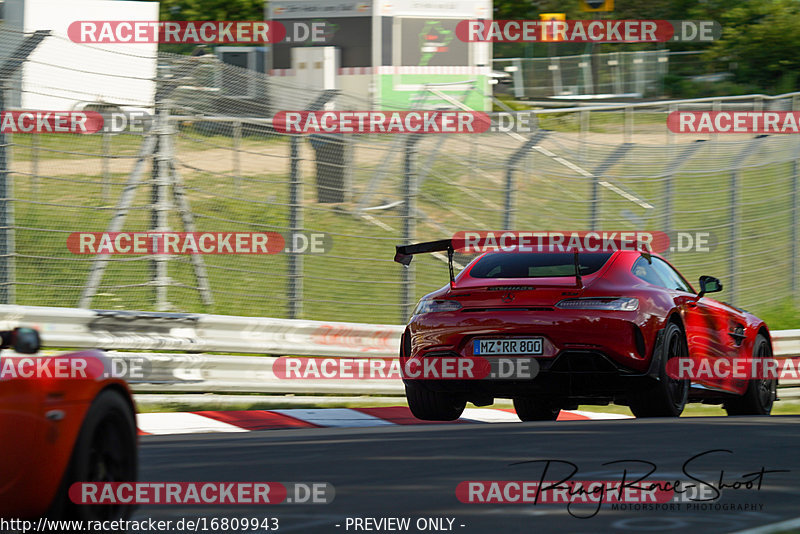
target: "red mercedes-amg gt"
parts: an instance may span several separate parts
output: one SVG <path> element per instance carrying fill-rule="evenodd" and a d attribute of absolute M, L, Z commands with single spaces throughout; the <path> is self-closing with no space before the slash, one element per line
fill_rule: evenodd
<path fill-rule="evenodd" d="M 712 378 L 707 380 L 678 380 L 667 372 L 667 361 L 673 358 L 731 359 L 772 357 L 771 337 L 765 322 L 747 312 L 704 296 L 723 289 L 718 278 L 701 276 L 699 294 L 671 264 L 657 254 L 632 250 L 585 252 L 520 251 L 486 252 L 475 258 L 455 278 L 452 274 L 450 284 L 421 298 L 402 337 L 400 355 L 404 368 L 410 359 L 437 357 L 534 357 L 539 373 L 531 379 L 445 380 L 404 378 L 408 404 L 416 418 L 428 420 L 454 420 L 460 416 L 468 401 L 480 406 L 493 404 L 495 398 L 511 398 L 521 420 L 554 420 L 561 409 L 573 409 L 582 404 L 606 405 L 612 402 L 628 406 L 637 417 L 679 416 L 688 402 L 723 404 L 728 414 L 770 414 L 776 394 L 777 379 Z M 453 256 L 451 239 L 397 247 L 396 261 L 408 266 L 414 254 L 447 250 Z"/>

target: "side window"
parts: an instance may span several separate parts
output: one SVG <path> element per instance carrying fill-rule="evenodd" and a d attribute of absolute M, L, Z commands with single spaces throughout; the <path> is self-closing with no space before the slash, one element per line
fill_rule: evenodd
<path fill-rule="evenodd" d="M 644 257 L 639 257 L 632 268 L 632 274 L 641 279 L 651 284 L 661 287 L 670 287 L 662 278 L 656 270 L 655 265 L 647 261 Z M 654 261 L 657 258 L 653 258 Z"/>
<path fill-rule="evenodd" d="M 668 282 L 667 288 L 693 293 L 690 287 L 683 279 L 670 265 L 659 258 L 653 258 L 653 266 L 662 279 Z"/>

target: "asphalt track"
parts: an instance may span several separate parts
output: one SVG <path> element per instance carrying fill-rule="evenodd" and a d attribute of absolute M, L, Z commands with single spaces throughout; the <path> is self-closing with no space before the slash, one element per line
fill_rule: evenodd
<path fill-rule="evenodd" d="M 281 532 L 398 532 L 387 530 L 347 530 L 347 517 L 410 517 L 411 528 L 399 532 L 420 532 L 413 523 L 421 517 L 454 518 L 452 531 L 463 533 L 511 533 L 688 532 L 737 532 L 800 518 L 800 416 L 765 417 L 721 417 L 660 420 L 564 421 L 553 423 L 520 423 L 399 426 L 364 428 L 324 428 L 264 431 L 235 434 L 204 434 L 140 437 L 140 481 L 244 481 L 331 482 L 336 488 L 336 499 L 328 505 L 220 506 L 145 506 L 138 509 L 132 519 L 170 519 L 206 517 L 278 517 Z M 648 480 L 688 480 L 682 469 L 687 459 L 712 449 L 729 449 L 732 453 L 714 453 L 695 459 L 687 469 L 704 481 L 724 480 L 729 484 L 761 469 L 789 471 L 764 474 L 762 489 L 726 489 L 717 505 L 749 505 L 756 510 L 691 510 L 683 503 L 673 510 L 615 510 L 605 504 L 594 517 L 582 519 L 571 516 L 564 504 L 468 504 L 457 501 L 454 488 L 464 480 L 539 480 L 543 464 L 511 464 L 533 460 L 549 459 L 573 462 L 579 470 L 572 480 L 620 480 L 622 466 L 601 464 L 615 460 L 648 460 L 658 467 Z M 571 509 L 577 515 L 588 515 L 595 506 L 585 505 Z M 565 465 L 551 467 L 551 474 L 564 473 Z M 631 476 L 643 470 L 627 463 Z M 800 525 L 779 530 L 783 532 L 800 531 Z"/>

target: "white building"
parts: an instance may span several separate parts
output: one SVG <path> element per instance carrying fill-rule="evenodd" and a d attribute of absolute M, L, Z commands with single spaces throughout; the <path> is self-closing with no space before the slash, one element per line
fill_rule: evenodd
<path fill-rule="evenodd" d="M 124 109 L 153 109 L 156 88 L 157 44 L 86 44 L 71 42 L 66 31 L 72 22 L 84 20 L 100 21 L 107 20 L 158 21 L 159 2 L 100 0 L 5 0 L 3 7 L 3 20 L 0 24 L 0 56 L 4 61 L 25 36 L 20 32 L 32 32 L 38 30 L 50 30 L 51 34 L 36 48 L 14 80 L 6 81 L 8 102 L 6 108 L 52 110 L 70 110 L 79 109 L 88 104 L 100 103 L 118 106 Z"/>

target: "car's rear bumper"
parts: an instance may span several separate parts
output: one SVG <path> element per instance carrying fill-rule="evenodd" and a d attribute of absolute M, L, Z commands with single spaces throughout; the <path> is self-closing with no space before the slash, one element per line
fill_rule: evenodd
<path fill-rule="evenodd" d="M 541 396 L 553 399 L 612 399 L 644 384 L 649 374 L 620 367 L 600 352 L 592 351 L 566 351 L 550 360 L 540 360 L 541 367 L 537 375 L 530 379 L 430 380 L 419 380 L 407 379 L 403 382 L 416 384 L 433 391 L 440 391 L 463 395 L 467 401 L 488 397 L 510 398 L 524 396 Z"/>
<path fill-rule="evenodd" d="M 544 396 L 551 398 L 611 398 L 644 384 L 647 377 L 654 376 L 656 368 L 654 358 L 659 340 L 661 324 L 655 317 L 637 312 L 592 312 L 556 309 L 523 313 L 499 311 L 475 321 L 465 321 L 463 313 L 456 312 L 436 314 L 436 319 L 424 316 L 415 317 L 404 336 L 409 336 L 404 355 L 420 359 L 432 356 L 445 357 L 473 357 L 474 339 L 542 336 L 545 340 L 545 354 L 535 357 L 539 368 L 538 375 L 529 379 L 431 380 L 405 380 L 433 390 L 462 394 L 467 398 L 493 397 Z"/>

